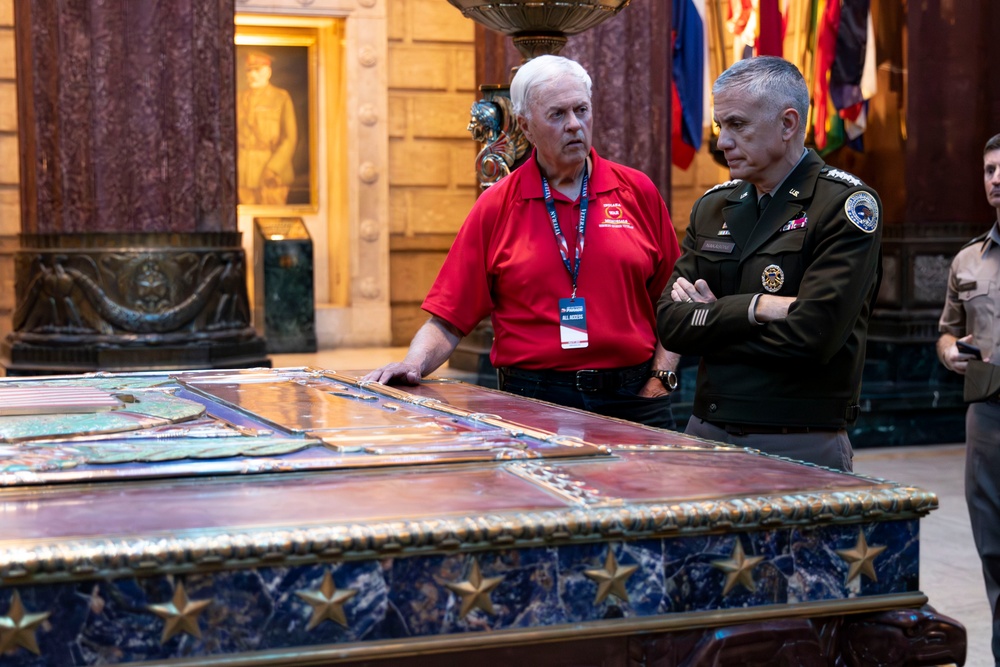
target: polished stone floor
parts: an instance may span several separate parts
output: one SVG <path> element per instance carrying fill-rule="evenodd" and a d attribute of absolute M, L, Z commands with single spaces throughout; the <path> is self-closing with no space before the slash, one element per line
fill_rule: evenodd
<path fill-rule="evenodd" d="M 964 447 L 961 443 L 928 446 L 863 449 L 856 452 L 855 463 L 856 472 L 912 485 L 938 493 L 940 507 L 921 522 L 921 587 L 937 610 L 963 623 L 968 631 L 969 649 L 966 663 L 967 667 L 994 667 L 990 652 L 990 618 L 978 559 L 974 545 L 963 491 Z M 314 354 L 271 354 L 274 367 L 312 366 L 332 370 L 352 370 L 373 368 L 403 358 L 406 348 L 373 348 L 325 350 Z M 449 376 L 446 366 L 436 375 Z"/>

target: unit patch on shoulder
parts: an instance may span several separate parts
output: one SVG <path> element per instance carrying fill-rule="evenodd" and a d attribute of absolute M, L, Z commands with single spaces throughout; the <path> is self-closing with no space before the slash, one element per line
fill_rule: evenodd
<path fill-rule="evenodd" d="M 852 186 L 859 186 L 863 185 L 862 181 L 853 175 L 840 169 L 832 169 L 824 173 L 825 175 L 845 182 Z"/>
<path fill-rule="evenodd" d="M 730 187 L 734 187 L 742 183 L 742 179 L 734 179 L 729 181 L 719 184 L 711 188 L 704 193 L 706 195 L 713 192 L 721 189 Z"/>
<path fill-rule="evenodd" d="M 859 191 L 851 195 L 845 203 L 845 212 L 848 218 L 853 224 L 866 233 L 872 233 L 877 229 L 879 216 L 878 204 L 875 199 L 869 192 Z"/>

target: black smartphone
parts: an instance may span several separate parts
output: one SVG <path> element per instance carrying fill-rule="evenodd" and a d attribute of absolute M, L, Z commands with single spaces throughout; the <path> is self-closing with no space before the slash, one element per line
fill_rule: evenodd
<path fill-rule="evenodd" d="M 964 342 L 960 340 L 956 340 L 956 347 L 960 353 L 970 355 L 977 359 L 981 360 L 982 358 L 981 351 L 979 347 Z"/>

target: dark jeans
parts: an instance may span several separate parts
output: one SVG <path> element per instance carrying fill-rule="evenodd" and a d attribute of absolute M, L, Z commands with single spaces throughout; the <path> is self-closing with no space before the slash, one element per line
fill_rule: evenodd
<path fill-rule="evenodd" d="M 586 393 L 569 386 L 557 385 L 521 378 L 500 377 L 499 381 L 500 389 L 516 395 L 542 400 L 607 416 L 623 419 L 661 428 L 676 429 L 676 423 L 673 417 L 669 395 L 655 398 L 642 397 L 637 394 L 647 381 L 643 377 L 614 391 Z"/>
<path fill-rule="evenodd" d="M 993 630 L 992 645 L 995 664 L 1000 666 L 1000 403 L 970 403 L 966 417 L 966 446 L 965 491 L 973 535 L 981 561 L 988 599 L 993 614 L 992 623 Z"/>

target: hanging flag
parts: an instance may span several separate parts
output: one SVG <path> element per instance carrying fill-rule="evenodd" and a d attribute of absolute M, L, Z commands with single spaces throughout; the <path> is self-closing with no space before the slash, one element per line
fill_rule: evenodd
<path fill-rule="evenodd" d="M 694 146 L 685 142 L 683 138 L 683 125 L 682 104 L 678 94 L 676 82 L 672 82 L 671 87 L 671 160 L 674 165 L 682 169 L 687 169 L 692 162 L 697 151 Z"/>
<path fill-rule="evenodd" d="M 757 23 L 757 13 L 755 0 L 729 0 L 727 11 L 727 28 L 733 36 L 733 61 L 740 60 L 752 56 L 756 41 Z"/>
<path fill-rule="evenodd" d="M 861 83 L 862 96 L 865 100 L 869 100 L 877 93 L 877 81 L 878 75 L 877 70 L 876 43 L 872 13 L 869 7 L 866 24 L 866 51 Z"/>
<path fill-rule="evenodd" d="M 868 100 L 875 94 L 877 76 L 875 58 L 874 30 L 869 0 L 842 0 L 840 21 L 836 45 L 836 54 L 830 70 L 830 98 L 843 122 L 845 135 L 849 146 L 857 150 L 863 150 L 861 139 L 867 125 Z"/>
<path fill-rule="evenodd" d="M 816 44 L 815 65 L 813 81 L 814 123 L 814 140 L 818 149 L 826 148 L 829 112 L 829 74 L 834 59 L 840 14 L 840 0 L 827 0 L 816 29 Z"/>
<path fill-rule="evenodd" d="M 688 168 L 701 145 L 706 106 L 704 102 L 707 52 L 707 44 L 704 19 L 705 11 L 704 0 L 673 0 L 673 19 L 672 114 L 672 163 L 683 169 Z"/>
<path fill-rule="evenodd" d="M 756 45 L 757 55 L 783 56 L 783 17 L 779 4 L 779 0 L 759 0 L 758 16 L 759 20 L 759 30 Z"/>
<path fill-rule="evenodd" d="M 870 7 L 870 0 L 841 0 L 840 17 L 836 40 L 835 55 L 830 71 L 830 94 L 832 102 L 837 109 L 845 109 L 861 103 L 864 99 L 861 88 L 861 83 L 865 65 L 867 49 L 867 30 Z"/>

